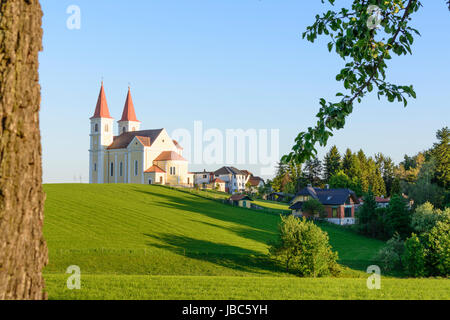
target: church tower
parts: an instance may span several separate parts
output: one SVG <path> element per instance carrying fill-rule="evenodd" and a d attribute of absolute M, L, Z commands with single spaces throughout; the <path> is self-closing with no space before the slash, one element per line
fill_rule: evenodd
<path fill-rule="evenodd" d="M 105 168 L 104 162 L 105 150 L 113 141 L 113 124 L 114 120 L 110 115 L 102 81 L 100 91 L 95 111 L 93 117 L 90 118 L 90 146 L 89 155 L 90 159 L 89 183 L 103 183 L 106 175 L 107 168 Z"/>
<path fill-rule="evenodd" d="M 129 86 L 127 96 L 121 119 L 118 123 L 118 134 L 120 135 L 126 132 L 135 131 L 139 131 L 141 122 L 137 120 L 135 111 L 131 95 L 131 91 Z"/>

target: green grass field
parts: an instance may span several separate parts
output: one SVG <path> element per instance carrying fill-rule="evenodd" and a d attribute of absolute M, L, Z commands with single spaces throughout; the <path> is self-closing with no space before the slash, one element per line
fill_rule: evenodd
<path fill-rule="evenodd" d="M 101 185 L 64 184 L 44 186 L 46 196 L 44 233 L 48 244 L 50 261 L 44 272 L 50 299 L 392 299 L 450 298 L 450 280 L 432 280 L 383 278 L 381 291 L 367 290 L 365 268 L 374 262 L 373 257 L 384 244 L 379 241 L 366 238 L 336 226 L 321 225 L 329 233 L 331 245 L 339 253 L 340 261 L 346 268 L 341 278 L 301 279 L 285 272 L 283 268 L 267 258 L 268 241 L 275 239 L 279 220 L 277 215 L 247 209 L 232 207 L 195 194 L 160 186 L 138 185 Z M 82 290 L 71 290 L 66 289 L 66 281 L 69 276 L 65 271 L 70 264 L 81 267 Z"/>

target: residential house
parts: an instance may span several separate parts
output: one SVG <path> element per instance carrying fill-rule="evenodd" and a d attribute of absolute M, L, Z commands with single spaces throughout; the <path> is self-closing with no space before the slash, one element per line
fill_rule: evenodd
<path fill-rule="evenodd" d="M 359 201 L 354 192 L 349 189 L 325 189 L 315 188 L 308 186 L 297 193 L 291 204 L 290 208 L 293 212 L 294 215 L 307 217 L 318 218 L 317 216 L 313 217 L 308 213 L 302 210 L 303 204 L 310 199 L 315 199 L 324 205 L 326 212 L 326 220 L 332 223 L 342 225 L 355 224 L 355 205 L 359 204 Z"/>
<path fill-rule="evenodd" d="M 220 179 L 221 178 L 216 178 L 211 182 L 211 186 L 213 190 L 216 190 L 222 192 L 226 192 L 226 182 Z"/>
<path fill-rule="evenodd" d="M 205 170 L 202 172 L 195 172 L 193 173 L 194 177 L 194 185 L 198 186 L 200 188 L 204 189 L 208 188 L 208 185 L 210 185 L 214 179 L 214 174 L 213 172 L 209 172 Z"/>
<path fill-rule="evenodd" d="M 260 187 L 264 187 L 264 181 L 261 177 L 250 176 L 246 184 L 246 190 L 252 194 L 257 193 Z"/>
<path fill-rule="evenodd" d="M 246 174 L 238 169 L 234 167 L 225 166 L 214 172 L 214 178 L 218 178 L 226 183 L 225 191 L 232 194 L 241 192 L 245 191 L 246 178 Z"/>

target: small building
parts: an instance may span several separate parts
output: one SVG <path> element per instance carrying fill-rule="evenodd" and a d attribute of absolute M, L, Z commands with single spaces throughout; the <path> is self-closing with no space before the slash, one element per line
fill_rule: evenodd
<path fill-rule="evenodd" d="M 326 216 L 325 220 L 335 224 L 342 225 L 355 224 L 355 205 L 359 204 L 359 201 L 354 192 L 349 189 L 325 189 L 315 188 L 308 186 L 297 193 L 291 204 L 290 208 L 293 214 L 299 216 L 303 216 L 313 218 L 318 218 L 311 216 L 302 209 L 304 203 L 312 199 L 318 200 L 325 208 L 326 212 Z"/>
<path fill-rule="evenodd" d="M 214 172 L 214 178 L 218 178 L 226 183 L 226 192 L 233 194 L 245 191 L 246 178 L 246 174 L 240 170 L 234 167 L 225 166 Z"/>
<path fill-rule="evenodd" d="M 251 203 L 253 200 L 248 196 L 244 194 L 236 194 L 232 196 L 227 200 L 233 205 L 247 208 L 251 208 Z"/>
<path fill-rule="evenodd" d="M 251 194 L 257 193 L 260 187 L 264 187 L 264 181 L 262 178 L 254 176 L 251 176 L 246 184 L 246 188 L 248 192 L 253 193 Z"/>
<path fill-rule="evenodd" d="M 194 177 L 194 185 L 195 185 L 202 189 L 207 189 L 214 179 L 214 175 L 213 172 L 210 172 L 205 170 L 201 172 L 195 172 L 193 173 Z"/>
<path fill-rule="evenodd" d="M 226 192 L 226 182 L 220 179 L 221 178 L 217 178 L 213 180 L 211 184 L 212 189 L 215 190 L 222 192 Z"/>
<path fill-rule="evenodd" d="M 272 192 L 272 193 L 266 196 L 266 200 L 273 201 L 283 202 L 287 202 L 295 196 L 294 194 L 285 193 L 281 192 Z"/>

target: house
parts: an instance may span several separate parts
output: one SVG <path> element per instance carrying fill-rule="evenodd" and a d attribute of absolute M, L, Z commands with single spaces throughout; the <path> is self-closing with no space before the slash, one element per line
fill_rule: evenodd
<path fill-rule="evenodd" d="M 214 179 L 214 173 L 205 170 L 201 172 L 194 172 L 194 185 L 198 186 L 200 188 L 205 189 L 211 184 Z"/>
<path fill-rule="evenodd" d="M 226 182 L 220 179 L 221 178 L 215 178 L 211 183 L 212 189 L 215 190 L 222 192 L 226 192 Z"/>
<path fill-rule="evenodd" d="M 234 167 L 225 166 L 214 172 L 214 178 L 218 178 L 226 183 L 225 191 L 232 194 L 241 192 L 245 191 L 246 178 L 246 174 L 238 169 Z"/>
<path fill-rule="evenodd" d="M 253 193 L 257 193 L 259 189 L 259 188 L 264 186 L 264 181 L 261 177 L 250 176 L 246 184 L 246 188 L 248 192 Z"/>
<path fill-rule="evenodd" d="M 376 202 L 378 208 L 386 208 L 389 206 L 390 198 L 386 198 L 383 196 L 380 197 L 376 196 L 375 198 L 375 202 Z M 359 198 L 359 205 L 357 206 L 360 206 L 364 204 L 364 198 Z"/>
<path fill-rule="evenodd" d="M 106 98 L 104 87 L 102 82 L 94 114 L 90 119 L 89 179 L 89 183 L 122 183 L 179 185 L 192 187 L 194 183 L 194 175 L 188 172 L 188 161 L 182 156 L 183 150 L 179 143 L 171 138 L 165 129 L 140 130 L 141 122 L 137 119 L 131 93 L 129 88 L 121 118 L 117 123 L 117 129 L 118 135 L 114 135 L 114 120 L 110 115 Z"/>
<path fill-rule="evenodd" d="M 253 201 L 249 196 L 242 194 L 237 194 L 233 195 L 227 200 L 233 205 L 247 208 L 251 208 L 251 201 Z"/>
<path fill-rule="evenodd" d="M 355 224 L 355 205 L 359 204 L 359 201 L 354 192 L 349 189 L 334 189 L 324 188 L 326 189 L 315 188 L 308 186 L 297 193 L 291 203 L 290 209 L 292 210 L 294 215 L 316 218 L 311 216 L 309 213 L 303 212 L 302 207 L 305 202 L 311 199 L 316 199 L 325 207 L 326 213 L 326 220 L 332 223 L 342 225 Z"/>

